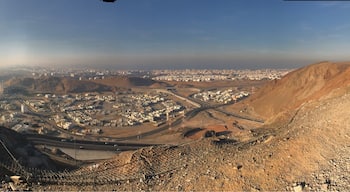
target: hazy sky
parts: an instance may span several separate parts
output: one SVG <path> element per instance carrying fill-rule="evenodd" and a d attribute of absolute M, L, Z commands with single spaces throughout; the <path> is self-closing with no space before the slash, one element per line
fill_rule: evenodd
<path fill-rule="evenodd" d="M 66 65 L 107 66 L 124 69 L 129 68 L 135 69 L 166 68 L 246 68 L 296 67 L 323 60 L 350 60 L 350 2 L 338 2 L 324 1 L 314 2 L 271 0 L 119 0 L 115 3 L 104 3 L 99 0 L 0 0 L 0 66 L 25 65 L 46 65 L 55 66 Z"/>

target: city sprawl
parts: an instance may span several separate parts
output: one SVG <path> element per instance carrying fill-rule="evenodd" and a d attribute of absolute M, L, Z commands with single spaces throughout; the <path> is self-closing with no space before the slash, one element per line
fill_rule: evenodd
<path fill-rule="evenodd" d="M 19 132 L 34 133 L 65 136 L 74 135 L 98 135 L 103 133 L 104 128 L 110 128 L 115 129 L 128 127 L 145 126 L 158 127 L 176 120 L 183 116 L 192 109 L 229 104 L 236 102 L 250 95 L 250 91 L 246 90 L 242 90 L 237 87 L 198 89 L 188 96 L 184 96 L 177 92 L 176 88 L 170 85 L 166 87 L 153 89 L 145 88 L 135 90 L 129 89 L 112 92 L 93 92 L 58 94 L 45 92 L 26 95 L 9 94 L 11 89 L 2 83 L 1 90 L 7 96 L 1 98 L 0 105 L 0 123 L 9 127 Z M 66 77 L 74 79 L 89 81 L 102 80 L 117 76 L 138 76 L 142 79 L 151 78 L 158 81 L 168 82 L 173 81 L 200 82 L 245 80 L 252 81 L 256 81 L 264 79 L 279 79 L 291 70 L 173 70 L 135 71 L 121 71 L 99 70 L 90 69 L 81 71 L 68 69 L 68 70 L 41 69 L 33 71 L 28 69 L 26 76 L 35 79 L 39 79 L 45 77 Z"/>

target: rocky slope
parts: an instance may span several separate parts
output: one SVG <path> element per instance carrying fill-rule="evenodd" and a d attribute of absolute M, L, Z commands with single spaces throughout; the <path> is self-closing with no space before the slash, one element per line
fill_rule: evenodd
<path fill-rule="evenodd" d="M 286 111 L 296 109 L 303 103 L 307 101 L 319 99 L 321 97 L 327 95 L 327 94 L 340 88 L 341 89 L 350 85 L 350 63 L 338 63 L 322 62 L 299 69 L 288 74 L 280 80 L 273 81 L 268 84 L 250 98 L 246 103 L 253 108 L 255 112 L 266 119 L 268 119 Z"/>
<path fill-rule="evenodd" d="M 36 79 L 30 78 L 26 78 L 12 79 L 6 82 L 7 87 L 5 92 L 8 92 L 9 94 L 18 93 L 44 93 L 63 94 L 72 93 L 91 92 L 95 92 L 112 91 L 114 87 L 111 87 L 95 83 L 96 82 L 86 81 L 84 80 L 80 81 L 76 79 L 65 77 L 67 78 L 55 77 L 41 77 L 43 78 Z"/>
<path fill-rule="evenodd" d="M 4 127 L 0 126 L 0 139 L 1 143 L 0 147 L 1 153 L 0 159 L 0 163 L 7 163 L 13 161 L 11 155 L 18 160 L 20 164 L 26 167 L 32 168 L 55 169 L 55 166 L 51 160 L 47 156 L 43 154 L 34 147 L 31 143 L 27 141 L 25 137 L 12 130 L 8 129 Z M 9 155 L 3 145 L 5 145 L 8 150 L 13 154 Z"/>
<path fill-rule="evenodd" d="M 65 94 L 72 93 L 95 92 L 100 92 L 125 90 L 130 88 L 146 86 L 156 87 L 166 87 L 167 85 L 163 83 L 147 79 L 136 77 L 126 77 L 110 77 L 105 79 L 87 80 L 79 80 L 74 78 L 66 77 L 41 77 L 36 79 L 32 78 L 15 78 L 10 80 L 5 83 L 7 87 L 6 89 L 8 93 L 44 93 Z"/>

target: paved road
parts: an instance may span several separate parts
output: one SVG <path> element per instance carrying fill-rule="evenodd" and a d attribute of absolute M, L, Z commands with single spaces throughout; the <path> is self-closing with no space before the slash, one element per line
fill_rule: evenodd
<path fill-rule="evenodd" d="M 159 144 L 144 144 L 136 143 L 114 142 L 98 142 L 94 141 L 76 140 L 67 139 L 48 136 L 35 134 L 25 134 L 26 138 L 30 141 L 35 144 L 38 144 L 58 147 L 69 148 L 73 148 L 71 149 L 77 148 L 91 150 L 115 151 L 120 151 L 135 150 L 144 147 L 153 146 Z"/>
<path fill-rule="evenodd" d="M 198 108 L 202 107 L 201 106 L 201 104 L 199 104 L 199 103 L 195 101 L 190 98 L 187 98 L 177 94 L 173 91 L 170 91 L 162 89 L 154 89 L 158 92 L 161 92 L 169 94 L 174 96 L 189 103 L 190 104 Z"/>
<path fill-rule="evenodd" d="M 229 112 L 219 109 L 218 108 L 223 106 L 230 105 L 233 103 L 223 104 L 216 104 L 212 105 L 202 101 L 194 99 L 190 97 L 189 98 L 185 98 L 172 91 L 167 91 L 167 93 L 169 93 L 173 95 L 181 98 L 184 99 L 189 102 L 192 103 L 196 104 L 199 108 L 206 109 L 212 109 L 225 114 L 226 115 L 231 116 L 242 119 L 250 121 L 252 121 L 260 123 L 264 123 L 264 121 L 260 119 L 252 118 L 247 116 L 243 116 L 235 113 Z"/>

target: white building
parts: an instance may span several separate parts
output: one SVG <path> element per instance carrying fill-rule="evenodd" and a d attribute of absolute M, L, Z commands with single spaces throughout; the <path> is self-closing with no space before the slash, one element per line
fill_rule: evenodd
<path fill-rule="evenodd" d="M 26 113 L 28 111 L 25 105 L 23 104 L 21 104 L 21 113 Z"/>

